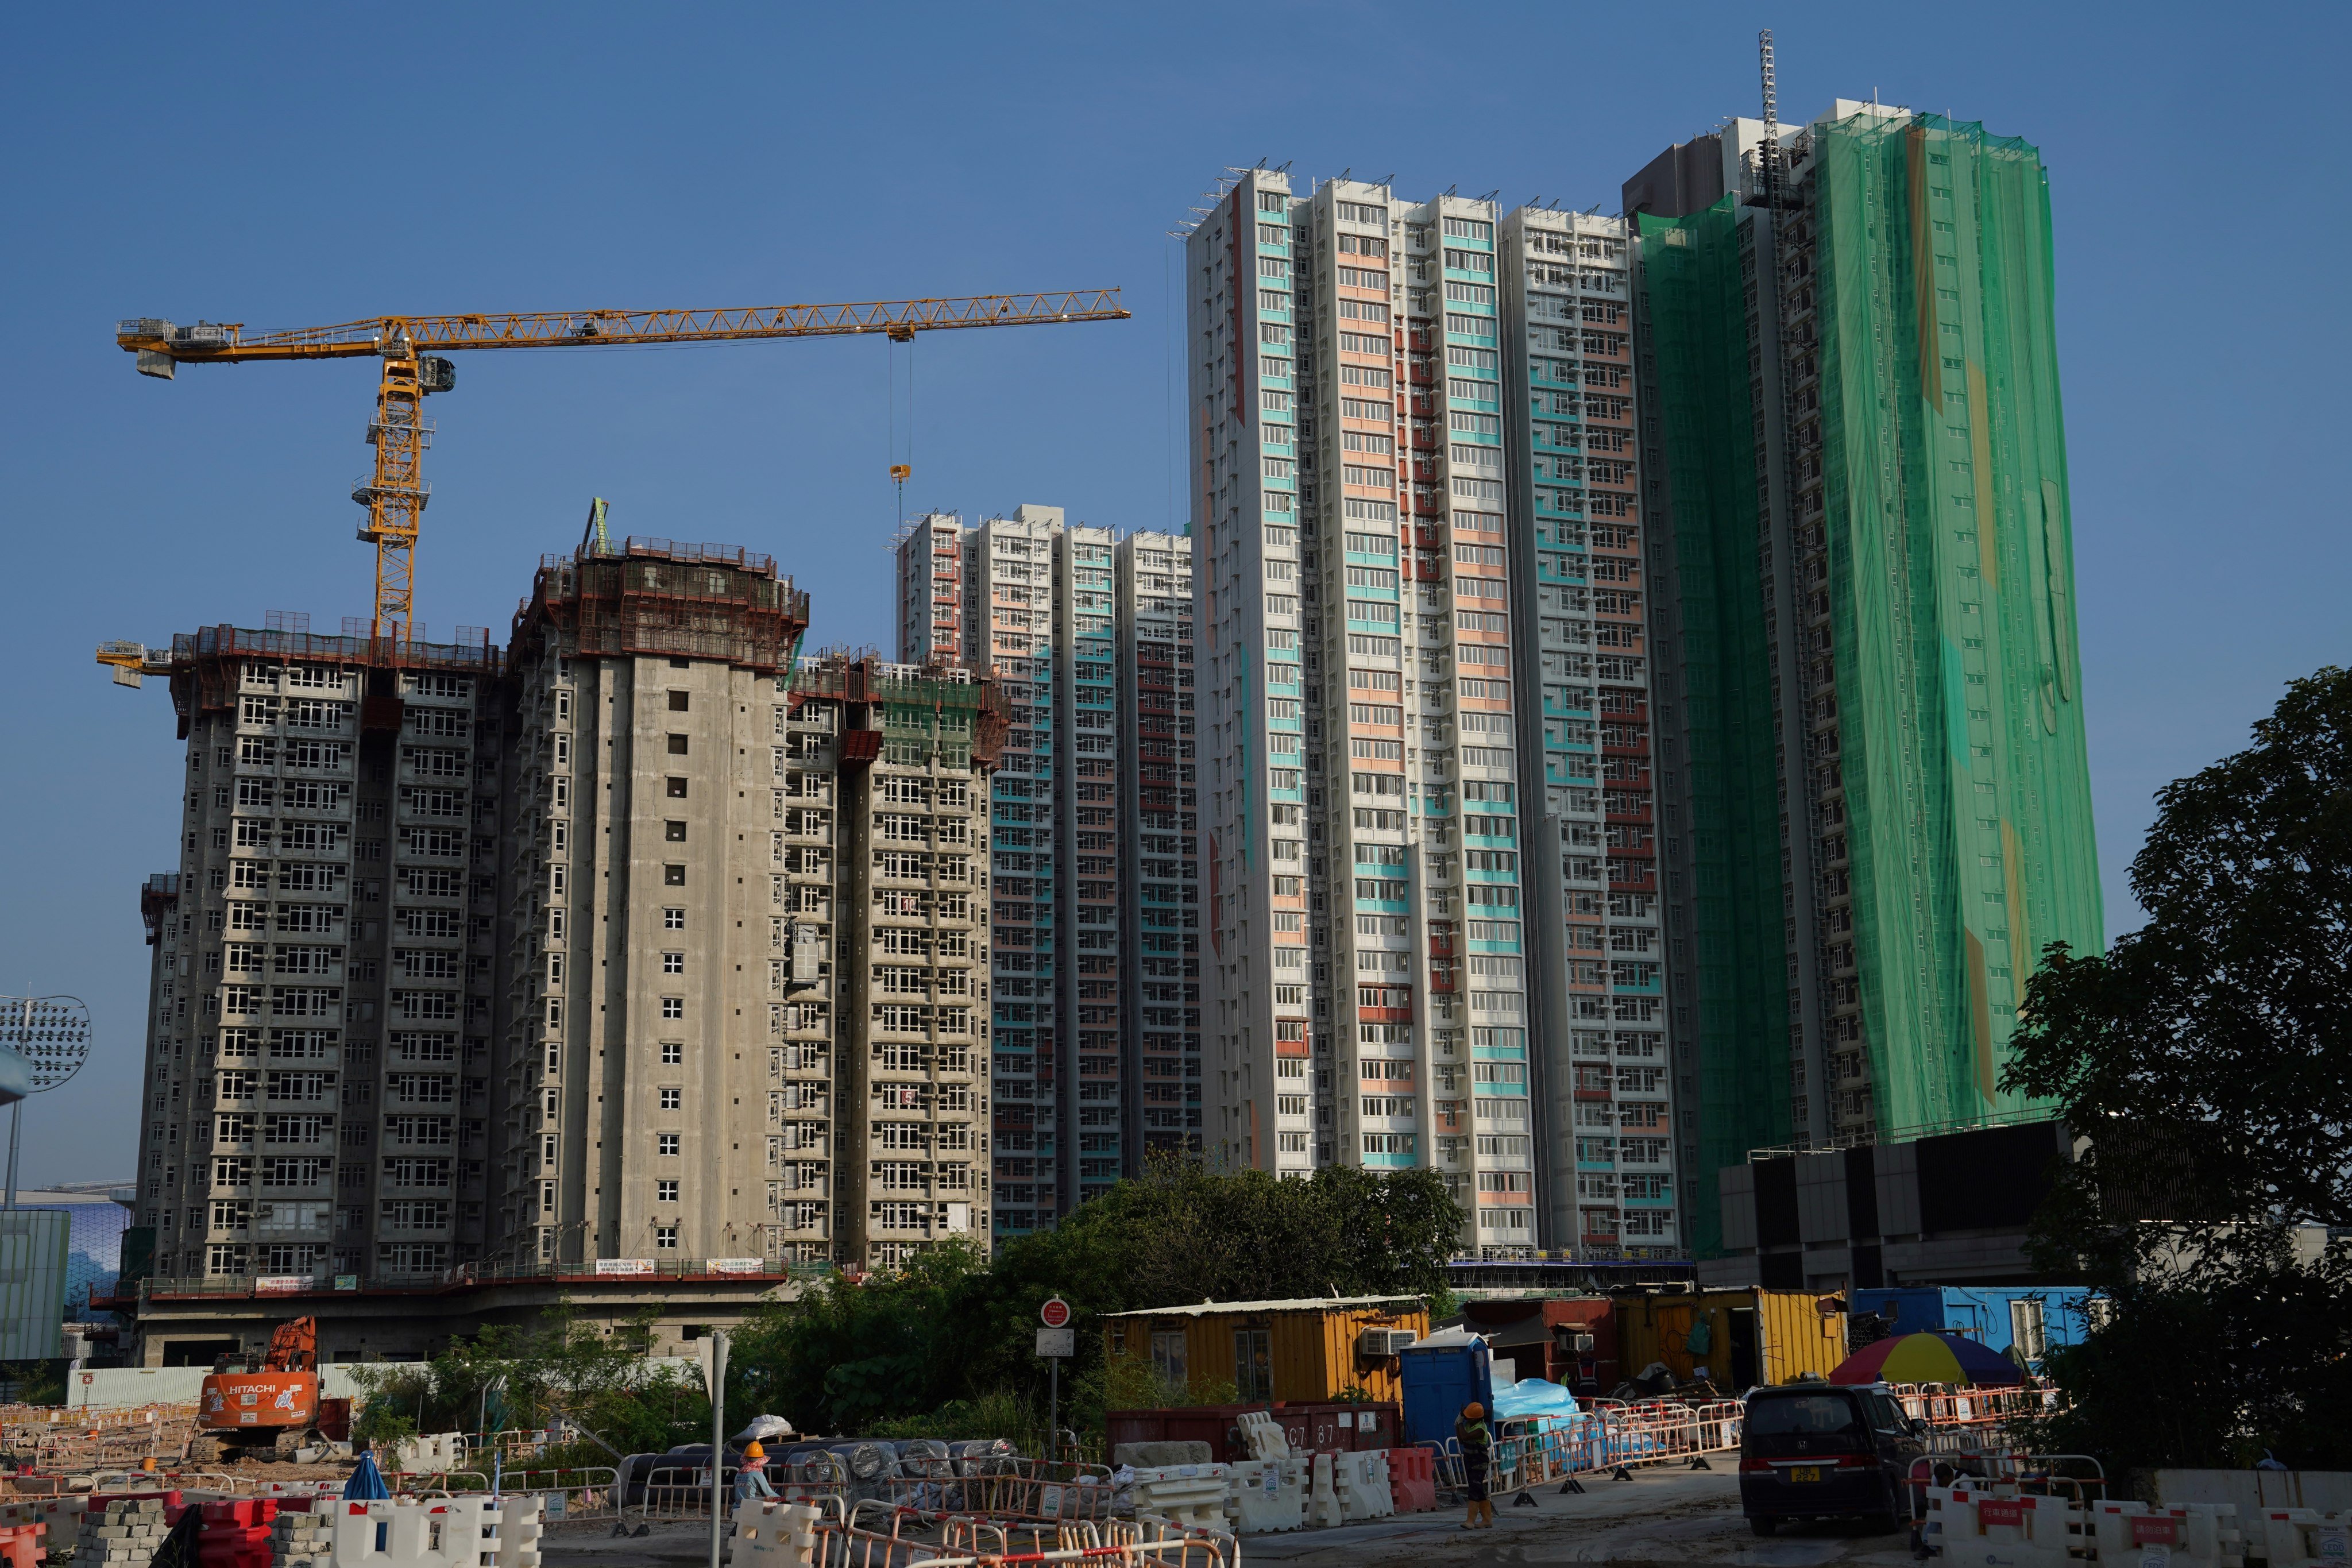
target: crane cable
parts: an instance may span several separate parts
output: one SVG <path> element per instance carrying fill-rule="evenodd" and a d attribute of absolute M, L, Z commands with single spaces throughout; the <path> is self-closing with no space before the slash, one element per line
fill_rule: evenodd
<path fill-rule="evenodd" d="M 906 337 L 907 394 L 906 427 L 904 460 L 899 460 L 898 392 L 898 369 L 899 341 L 894 340 L 889 345 L 888 364 L 889 383 L 889 421 L 888 455 L 893 458 L 888 470 L 897 492 L 897 525 L 902 530 L 906 520 L 904 486 L 911 476 L 914 438 L 914 335 Z"/>

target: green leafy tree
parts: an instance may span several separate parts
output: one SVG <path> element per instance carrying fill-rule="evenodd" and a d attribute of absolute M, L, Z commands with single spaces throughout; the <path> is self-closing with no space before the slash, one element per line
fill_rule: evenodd
<path fill-rule="evenodd" d="M 1076 1210 L 1054 1228 L 1005 1241 L 990 1260 L 962 1247 L 936 1248 L 897 1275 L 835 1280 L 768 1310 L 743 1332 L 738 1353 L 774 1395 L 771 1406 L 804 1429 L 902 1434 L 926 1423 L 944 1428 L 1018 1416 L 1022 1431 L 1043 1434 L 1048 1371 L 1034 1353 L 1039 1307 L 1057 1294 L 1073 1306 L 1076 1355 L 1061 1369 L 1064 1426 L 1096 1426 L 1112 1395 L 1099 1336 L 1102 1314 L 1202 1300 L 1391 1293 L 1438 1297 L 1461 1219 L 1438 1173 L 1324 1171 L 1308 1182 L 1278 1182 L 1265 1172 L 1213 1173 L 1194 1163 L 1163 1162 Z"/>
<path fill-rule="evenodd" d="M 2045 1269 L 2086 1275 L 2113 1315 L 2082 1349 L 2053 1353 L 2052 1370 L 2073 1404 L 2041 1439 L 2132 1466 L 2241 1464 L 2268 1447 L 2291 1464 L 2352 1467 L 2352 1264 L 2344 1243 L 2297 1255 L 2298 1226 L 2352 1227 L 2352 672 L 2331 668 L 2294 684 L 2247 749 L 2159 792 L 2159 815 L 2131 869 L 2131 885 L 2148 921 L 2103 954 L 2077 957 L 2054 945 L 2030 983 L 2003 1088 L 2048 1099 L 2089 1146 L 2061 1174 L 2037 1225 L 2037 1260 Z"/>

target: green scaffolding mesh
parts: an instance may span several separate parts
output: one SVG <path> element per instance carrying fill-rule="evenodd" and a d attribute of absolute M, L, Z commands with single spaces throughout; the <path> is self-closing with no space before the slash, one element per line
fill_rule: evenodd
<path fill-rule="evenodd" d="M 1685 1238 L 1701 1257 L 1721 1250 L 1717 1169 L 1745 1162 L 1749 1150 L 1785 1141 L 1790 1122 L 1784 929 L 1769 662 L 1759 566 L 1758 466 L 1737 201 L 1731 197 L 1680 220 L 1641 215 L 1643 279 L 1671 493 L 1691 794 L 1700 1145 L 1694 1201 L 1685 1205 Z"/>
<path fill-rule="evenodd" d="M 2027 972 L 2050 941 L 2097 952 L 2104 942 L 2075 645 L 2067 482 L 2054 347 L 2052 250 L 2046 177 L 2034 147 L 1937 117 L 1863 115 L 1814 127 L 1816 171 L 1809 220 L 1818 225 L 1824 485 L 1841 736 L 1863 1012 L 1882 1131 L 1964 1126 L 2025 1105 L 1994 1089 Z"/>

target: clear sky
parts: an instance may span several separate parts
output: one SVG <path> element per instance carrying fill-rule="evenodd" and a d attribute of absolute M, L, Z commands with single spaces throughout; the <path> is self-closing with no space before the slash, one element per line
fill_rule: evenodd
<path fill-rule="evenodd" d="M 1782 118 L 1809 118 L 1843 95 L 1945 111 L 2039 143 L 2052 174 L 2089 741 L 2111 931 L 2137 923 L 2122 879 L 2160 784 L 2238 747 L 2288 679 L 2347 657 L 2346 172 L 2340 70 L 2352 33 L 2345 6 L 1354 5 L 634 6 L 34 5 L 12 14 L 0 89 L 7 158 L 0 466 L 10 604 L 0 622 L 0 989 L 79 994 L 98 1025 L 92 1066 L 26 1115 L 26 1183 L 127 1176 L 133 1168 L 146 973 L 136 889 L 173 867 L 181 759 L 165 691 L 117 689 L 89 659 L 93 645 L 300 610 L 326 632 L 365 609 L 372 553 L 352 538 L 373 386 L 368 362 L 184 370 L 173 384 L 141 378 L 110 339 L 117 318 L 148 314 L 293 328 L 394 311 L 732 306 L 1118 285 L 1135 319 L 1112 324 L 936 334 L 915 345 L 910 505 L 991 512 L 1037 500 L 1119 529 L 1179 521 L 1171 229 L 1226 164 L 1289 161 L 1296 177 L 1391 175 L 1401 196 L 1446 190 L 1617 210 L 1620 181 L 1664 146 L 1757 109 L 1755 29 L 1778 28 Z M 891 349 L 868 341 L 459 355 L 457 389 L 438 398 L 416 613 L 428 630 L 507 626 L 540 554 L 572 547 L 592 495 L 607 497 L 615 531 L 771 551 L 814 596 L 813 642 L 890 646 Z"/>

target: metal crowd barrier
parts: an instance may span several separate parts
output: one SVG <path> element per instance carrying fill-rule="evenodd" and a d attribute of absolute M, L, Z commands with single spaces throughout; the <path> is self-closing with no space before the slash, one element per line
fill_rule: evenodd
<path fill-rule="evenodd" d="M 845 1516 L 827 1509 L 814 1522 L 807 1562 L 816 1568 L 1011 1568 L 1013 1564 L 1108 1566 L 1112 1568 L 1239 1568 L 1238 1542 L 1223 1532 L 1187 1532 L 1129 1521 L 1078 1522 L 1053 1525 L 1049 1539 L 1044 1526 L 1011 1526 L 989 1521 L 953 1518 L 944 1521 L 939 1541 L 920 1539 L 902 1533 L 911 1513 L 870 1500 L 852 1506 Z"/>

